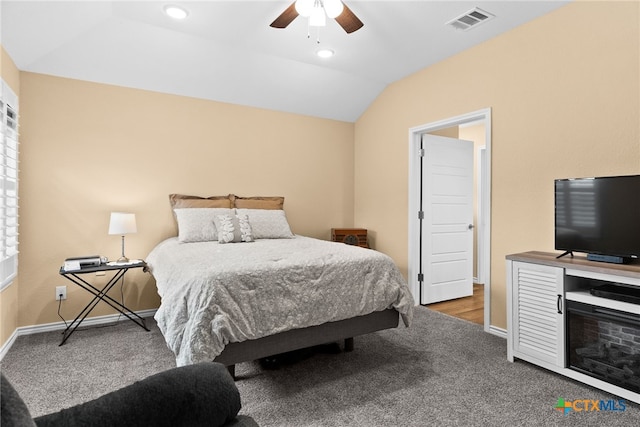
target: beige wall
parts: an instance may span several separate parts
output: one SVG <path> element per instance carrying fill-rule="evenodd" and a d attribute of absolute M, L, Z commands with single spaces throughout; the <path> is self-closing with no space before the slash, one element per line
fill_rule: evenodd
<path fill-rule="evenodd" d="M 285 208 L 294 233 L 330 239 L 330 227 L 353 226 L 353 152 L 354 124 L 73 80 L 23 72 L 21 76 L 21 229 L 19 326 L 58 322 L 55 285 L 68 285 L 68 300 L 63 303 L 62 314 L 71 320 L 89 300 L 89 294 L 59 276 L 58 271 L 64 259 L 71 256 L 98 254 L 115 259 L 120 255 L 120 237 L 107 235 L 110 211 L 122 210 L 136 213 L 139 233 L 126 236 L 126 254 L 131 258 L 144 258 L 158 241 L 177 233 L 168 201 L 168 193 L 203 195 L 280 195 L 285 197 Z M 127 274 L 125 304 L 136 310 L 155 308 L 159 303 L 154 282 L 147 273 Z M 111 313 L 110 308 L 100 304 L 92 315 Z"/>
<path fill-rule="evenodd" d="M 18 326 L 18 294 L 19 282 L 17 277 L 12 283 L 0 293 L 0 348 L 7 342 Z M 11 88 L 18 97 L 20 96 L 20 76 L 19 71 L 12 60 L 8 55 L 3 47 L 0 44 L 0 76 Z"/>
<path fill-rule="evenodd" d="M 553 250 L 553 178 L 640 173 L 640 4 L 636 2 L 576 2 L 390 85 L 356 123 L 355 144 L 355 225 L 376 231 L 376 248 L 392 256 L 406 274 L 408 266 L 408 129 L 489 107 L 492 111 L 492 204 L 491 325 L 506 328 L 505 256 L 510 253 L 531 250 Z"/>
<path fill-rule="evenodd" d="M 19 96 L 20 86 L 20 73 L 12 59 L 7 53 L 2 45 L 0 45 L 1 56 L 0 57 L 0 71 L 2 79 L 8 84 L 15 93 Z"/>
<path fill-rule="evenodd" d="M 504 255 L 530 249 L 553 250 L 552 182 L 555 177 L 640 173 L 640 40 L 638 3 L 580 2 L 568 6 L 391 85 L 354 124 L 27 73 L 7 67 L 4 50 L 2 72 L 20 83 L 21 109 L 21 221 L 20 288 L 15 284 L 0 295 L 2 344 L 17 326 L 58 322 L 54 292 L 56 285 L 68 285 L 68 298 L 61 311 L 69 319 L 88 301 L 88 295 L 56 274 L 65 257 L 96 253 L 114 258 L 119 255 L 120 237 L 107 235 L 109 211 L 126 210 L 137 213 L 139 233 L 127 237 L 127 256 L 144 257 L 159 240 L 176 233 L 167 200 L 167 193 L 263 195 L 282 195 L 294 232 L 328 239 L 330 227 L 355 226 L 370 228 L 377 249 L 391 255 L 406 275 L 408 239 L 407 232 L 408 128 L 489 107 L 493 114 L 492 261 L 492 325 L 505 327 Z M 130 274 L 125 292 L 127 304 L 138 310 L 156 307 L 159 302 L 152 279 L 147 274 Z M 96 314 L 110 312 L 100 307 Z"/>

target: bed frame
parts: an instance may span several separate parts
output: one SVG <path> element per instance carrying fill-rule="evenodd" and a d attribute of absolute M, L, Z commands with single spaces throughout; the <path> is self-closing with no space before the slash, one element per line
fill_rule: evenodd
<path fill-rule="evenodd" d="M 227 344 L 222 353 L 213 360 L 225 365 L 235 380 L 235 364 L 250 361 L 286 352 L 342 340 L 344 339 L 345 351 L 353 351 L 354 341 L 353 337 L 381 330 L 398 327 L 399 321 L 399 313 L 394 309 L 387 309 L 369 314 L 339 321 L 325 323 L 320 325 L 300 329 L 296 329 L 257 339 Z"/>

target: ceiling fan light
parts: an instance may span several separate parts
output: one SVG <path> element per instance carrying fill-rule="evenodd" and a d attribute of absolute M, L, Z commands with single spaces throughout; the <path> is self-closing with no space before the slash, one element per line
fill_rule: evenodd
<path fill-rule="evenodd" d="M 175 5 L 168 5 L 164 7 L 164 10 L 165 14 L 172 18 L 182 20 L 180 19 L 184 19 L 188 16 L 188 12 L 183 8 Z"/>
<path fill-rule="evenodd" d="M 316 51 L 316 55 L 321 58 L 329 58 L 335 55 L 335 51 L 331 50 L 333 49 L 324 48 Z"/>
<path fill-rule="evenodd" d="M 335 18 L 341 14 L 344 10 L 344 6 L 341 0 L 324 0 L 323 5 L 324 3 L 324 8 L 328 17 L 331 18 Z"/>
<path fill-rule="evenodd" d="M 324 9 L 321 7 L 314 7 L 312 12 L 309 18 L 309 25 L 312 26 L 317 27 L 321 27 L 326 26 L 326 15 Z"/>
<path fill-rule="evenodd" d="M 296 0 L 295 4 L 295 8 L 299 15 L 304 17 L 308 17 L 311 15 L 314 8 L 314 0 Z"/>

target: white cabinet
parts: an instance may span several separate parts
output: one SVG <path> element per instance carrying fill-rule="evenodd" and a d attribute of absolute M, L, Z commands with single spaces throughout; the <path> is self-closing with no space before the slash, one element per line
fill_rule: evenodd
<path fill-rule="evenodd" d="M 541 362 L 548 363 L 563 368 L 565 364 L 564 341 L 564 310 L 563 287 L 564 269 L 556 267 L 515 261 L 508 261 L 508 290 L 511 312 L 508 316 L 510 322 L 508 326 L 510 341 L 509 361 L 516 357 L 536 363 Z"/>
<path fill-rule="evenodd" d="M 574 336 L 566 337 L 567 330 L 573 331 L 572 324 L 581 325 L 573 319 L 577 309 L 566 306 L 574 301 L 595 306 L 599 312 L 601 308 L 621 311 L 626 319 L 633 319 L 636 325 L 640 319 L 640 305 L 592 295 L 590 290 L 601 283 L 622 284 L 640 287 L 640 260 L 623 266 L 591 261 L 582 256 L 568 257 L 557 259 L 556 254 L 532 251 L 507 256 L 507 357 L 510 362 L 520 359 L 640 404 L 640 393 L 626 384 L 616 385 L 615 379 L 594 375 L 575 365 L 572 354 L 576 352 L 573 348 Z M 577 334 L 579 327 L 572 334 Z"/>

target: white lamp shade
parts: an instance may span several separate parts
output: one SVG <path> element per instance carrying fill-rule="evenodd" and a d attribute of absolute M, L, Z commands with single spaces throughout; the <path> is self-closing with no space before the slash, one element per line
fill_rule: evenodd
<path fill-rule="evenodd" d="M 133 233 L 137 232 L 135 213 L 112 212 L 110 218 L 109 230 L 108 234 L 113 235 L 121 235 Z"/>
<path fill-rule="evenodd" d="M 324 8 L 328 17 L 331 18 L 335 18 L 341 14 L 344 10 L 344 6 L 341 0 L 324 0 L 323 5 L 324 3 Z"/>
<path fill-rule="evenodd" d="M 295 8 L 299 15 L 300 15 L 304 17 L 309 17 L 314 7 L 314 0 L 297 0 L 295 4 Z"/>
<path fill-rule="evenodd" d="M 318 27 L 322 27 L 326 25 L 326 15 L 324 9 L 321 7 L 314 7 L 312 12 L 309 18 L 309 25 L 311 26 Z"/>

